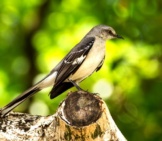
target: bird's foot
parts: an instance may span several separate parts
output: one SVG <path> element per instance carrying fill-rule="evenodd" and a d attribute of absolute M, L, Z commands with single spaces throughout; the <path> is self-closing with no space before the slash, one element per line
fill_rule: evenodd
<path fill-rule="evenodd" d="M 69 82 L 70 82 L 80 91 L 85 91 L 80 87 L 78 86 L 80 85 L 78 85 L 73 81 L 69 79 L 68 78 Z"/>

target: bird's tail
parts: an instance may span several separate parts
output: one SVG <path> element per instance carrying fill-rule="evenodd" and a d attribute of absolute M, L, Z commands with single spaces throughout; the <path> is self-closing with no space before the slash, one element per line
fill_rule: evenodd
<path fill-rule="evenodd" d="M 23 93 L 17 97 L 11 102 L 1 109 L 0 110 L 0 116 L 3 117 L 4 116 L 17 106 L 23 102 L 25 100 L 30 97 L 37 92 L 41 90 L 39 87 L 38 88 L 36 84 L 35 86 L 34 86 L 27 90 Z"/>
<path fill-rule="evenodd" d="M 48 87 L 52 85 L 54 85 L 55 79 L 57 75 L 57 72 L 53 72 L 55 71 L 52 72 L 40 81 L 37 83 L 32 87 L 27 90 L 23 93 L 21 94 L 8 104 L 4 107 L 1 109 L 0 110 L 0 117 L 2 117 L 6 115 L 8 113 L 13 109 L 16 107 L 28 98 L 35 94 L 37 92 L 43 89 L 44 88 Z"/>

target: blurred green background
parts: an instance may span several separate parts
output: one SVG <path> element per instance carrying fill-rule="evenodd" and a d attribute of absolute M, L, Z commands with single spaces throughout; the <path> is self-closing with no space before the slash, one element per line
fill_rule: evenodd
<path fill-rule="evenodd" d="M 106 0 L 52 0 L 1 0 L 0 5 L 0 107 L 2 107 L 12 100 L 18 95 L 45 76 L 68 52 L 74 45 L 78 43 L 87 32 L 94 26 L 98 24 L 104 24 L 112 26 L 116 30 L 118 34 L 123 36 L 126 40 L 112 40 L 107 42 L 107 54 L 105 62 L 101 70 L 90 77 L 81 83 L 81 87 L 92 92 L 98 92 L 106 102 L 117 125 L 126 138 L 130 141 L 158 141 L 162 140 L 162 45 L 162 1 L 160 0 Z M 43 91 L 21 104 L 15 111 L 24 112 L 28 112 L 32 114 L 47 115 L 55 112 L 59 104 L 65 97 L 67 92 L 51 101 L 48 95 L 50 88 Z"/>

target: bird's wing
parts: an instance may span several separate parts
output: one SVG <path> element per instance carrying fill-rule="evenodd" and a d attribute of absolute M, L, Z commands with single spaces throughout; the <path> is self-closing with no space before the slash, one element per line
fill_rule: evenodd
<path fill-rule="evenodd" d="M 70 75 L 75 73 L 75 72 L 81 65 L 84 61 L 88 53 L 92 47 L 94 43 L 95 39 L 94 37 L 88 37 L 83 40 L 70 51 L 65 57 L 62 61 L 62 62 L 57 70 L 57 74 L 58 74 L 55 80 L 55 86 L 57 86 L 68 78 Z"/>

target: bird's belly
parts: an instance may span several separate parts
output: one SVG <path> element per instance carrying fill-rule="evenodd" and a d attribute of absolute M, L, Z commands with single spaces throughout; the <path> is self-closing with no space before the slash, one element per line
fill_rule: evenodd
<path fill-rule="evenodd" d="M 74 81 L 79 82 L 81 81 L 90 75 L 94 72 L 101 62 L 105 55 L 105 46 L 104 48 L 100 48 L 99 51 L 95 48 L 95 50 L 92 49 L 88 55 L 85 59 L 84 61 L 79 68 L 74 74 L 70 76 L 70 79 Z"/>

